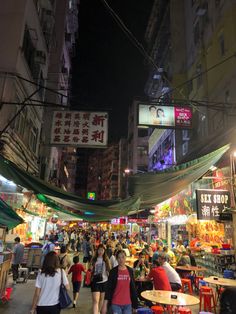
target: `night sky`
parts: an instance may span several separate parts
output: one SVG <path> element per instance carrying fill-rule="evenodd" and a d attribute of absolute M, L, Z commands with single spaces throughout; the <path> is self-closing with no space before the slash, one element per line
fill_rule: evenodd
<path fill-rule="evenodd" d="M 133 97 L 138 96 L 144 96 L 144 85 L 147 78 L 147 68 L 144 64 L 144 58 L 134 45 L 130 41 L 115 22 L 103 4 L 101 0 L 80 0 L 79 11 L 79 30 L 77 46 L 77 53 L 74 59 L 72 78 L 72 108 L 80 110 L 86 109 L 102 109 L 109 110 L 109 142 L 117 140 L 121 137 L 127 135 L 127 125 L 128 107 L 132 102 Z M 134 35 L 144 45 L 144 36 L 153 0 L 109 0 L 108 3 Z"/>

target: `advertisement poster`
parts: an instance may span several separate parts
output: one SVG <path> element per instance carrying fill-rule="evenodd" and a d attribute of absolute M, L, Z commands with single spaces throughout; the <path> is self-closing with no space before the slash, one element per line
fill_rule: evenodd
<path fill-rule="evenodd" d="M 55 111 L 53 116 L 52 125 L 51 140 L 51 144 L 58 145 L 70 145 L 89 147 L 107 147 L 108 131 L 108 112 L 96 112 L 74 111 Z"/>
<path fill-rule="evenodd" d="M 190 128 L 192 125 L 192 111 L 190 107 L 168 106 L 161 106 L 154 104 L 138 104 L 138 124 L 141 125 L 161 127 L 168 128 Z"/>

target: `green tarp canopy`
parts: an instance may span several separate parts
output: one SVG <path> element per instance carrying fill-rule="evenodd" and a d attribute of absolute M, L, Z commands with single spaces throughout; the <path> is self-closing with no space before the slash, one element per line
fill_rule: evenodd
<path fill-rule="evenodd" d="M 130 195 L 141 198 L 141 208 L 147 208 L 153 206 L 162 202 L 170 198 L 185 189 L 188 185 L 202 177 L 209 169 L 211 166 L 215 165 L 218 161 L 230 147 L 229 145 L 226 145 L 202 157 L 196 159 L 171 168 L 165 170 L 157 173 L 152 173 L 138 174 L 129 178 L 129 189 Z"/>
<path fill-rule="evenodd" d="M 8 227 L 8 229 L 11 229 L 24 222 L 24 220 L 19 216 L 16 213 L 13 209 L 0 198 L 0 225 L 2 225 Z"/>
<path fill-rule="evenodd" d="M 32 175 L 20 168 L 10 161 L 1 156 L 0 157 L 0 174 L 9 180 L 35 193 L 40 200 L 49 206 L 56 210 L 64 212 L 66 214 L 74 215 L 74 217 L 80 218 L 89 221 L 105 221 L 116 217 L 123 216 L 136 211 L 139 209 L 140 203 L 139 198 L 129 198 L 125 200 L 91 201 L 65 191 L 59 188 L 55 187 Z M 57 205 L 57 203 L 67 207 L 69 208 L 63 208 Z"/>
<path fill-rule="evenodd" d="M 21 169 L 10 161 L 0 156 L 0 174 L 6 178 L 27 189 L 34 192 L 40 200 L 57 211 L 62 212 L 87 221 L 105 221 L 116 217 L 128 215 L 138 211 L 140 209 L 148 208 L 157 204 L 175 195 L 206 173 L 222 156 L 229 148 L 229 144 L 216 151 L 194 160 L 158 173 L 149 173 L 137 175 L 129 177 L 129 189 L 131 197 L 124 200 L 92 201 L 88 200 L 67 192 L 51 185 Z"/>

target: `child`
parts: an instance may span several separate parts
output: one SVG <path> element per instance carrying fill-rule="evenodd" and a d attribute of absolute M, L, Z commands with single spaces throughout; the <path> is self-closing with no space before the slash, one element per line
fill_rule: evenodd
<path fill-rule="evenodd" d="M 82 280 L 82 270 L 84 273 L 86 272 L 84 267 L 83 265 L 79 263 L 79 256 L 75 256 L 74 255 L 73 260 L 74 265 L 71 266 L 69 270 L 68 274 L 72 273 L 72 277 L 73 293 L 73 308 L 77 307 L 76 306 L 76 302 L 78 298 Z"/>

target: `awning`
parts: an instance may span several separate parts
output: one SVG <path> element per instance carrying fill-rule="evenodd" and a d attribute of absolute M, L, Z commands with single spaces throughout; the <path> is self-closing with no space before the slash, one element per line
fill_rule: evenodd
<path fill-rule="evenodd" d="M 0 225 L 2 225 L 8 227 L 8 229 L 11 229 L 24 222 L 24 220 L 19 216 L 16 213 L 13 209 L 0 198 Z"/>
<path fill-rule="evenodd" d="M 62 211 L 67 214 L 74 214 L 77 218 L 81 218 L 90 221 L 105 221 L 117 217 L 126 215 L 130 212 L 133 212 L 139 209 L 140 202 L 139 198 L 129 198 L 125 200 L 117 200 L 95 201 L 88 200 L 67 192 L 59 188 L 53 186 L 21 169 L 10 161 L 1 156 L 0 157 L 0 174 L 4 176 L 7 179 L 35 193 L 39 199 L 49 206 L 54 208 L 56 210 Z M 57 205 L 56 203 L 69 207 L 73 212 L 68 209 L 64 209 Z"/>
<path fill-rule="evenodd" d="M 157 173 L 151 173 L 139 174 L 129 177 L 129 191 L 132 196 L 141 198 L 141 208 L 145 208 L 153 206 L 162 202 L 170 198 L 185 189 L 188 185 L 197 180 L 207 172 L 211 166 L 213 166 L 223 155 L 229 148 L 229 145 L 226 145 L 204 156 L 177 166 L 173 167 Z"/>

